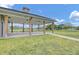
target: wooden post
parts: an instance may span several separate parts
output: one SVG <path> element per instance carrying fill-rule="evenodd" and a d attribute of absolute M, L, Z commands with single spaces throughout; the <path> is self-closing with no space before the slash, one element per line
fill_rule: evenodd
<path fill-rule="evenodd" d="M 45 21 L 43 21 L 43 32 L 45 35 Z"/>
<path fill-rule="evenodd" d="M 8 16 L 6 14 L 4 17 L 4 36 L 7 37 L 8 29 Z"/>
<path fill-rule="evenodd" d="M 4 33 L 3 34 L 4 30 L 4 17 L 5 16 L 1 15 L 1 37 L 5 36 L 3 35 Z"/>
<path fill-rule="evenodd" d="M 24 22 L 23 24 L 23 33 L 24 31 Z"/>
<path fill-rule="evenodd" d="M 51 26 L 52 34 L 54 31 L 54 23 L 53 21 Z"/>
<path fill-rule="evenodd" d="M 13 32 L 13 22 L 11 22 L 11 32 Z"/>
<path fill-rule="evenodd" d="M 1 14 L 0 16 L 0 38 L 1 36 Z"/>
<path fill-rule="evenodd" d="M 31 37 L 32 33 L 31 35 L 32 29 L 32 25 L 31 27 L 32 21 L 32 17 L 30 17 L 29 22 L 29 34 Z"/>
<path fill-rule="evenodd" d="M 13 32 L 13 21 L 14 19 L 12 17 L 11 26 L 11 32 Z"/>
<path fill-rule="evenodd" d="M 38 25 L 38 32 L 39 30 L 39 23 Z"/>
<path fill-rule="evenodd" d="M 32 30 L 33 33 L 33 24 L 31 24 Z"/>

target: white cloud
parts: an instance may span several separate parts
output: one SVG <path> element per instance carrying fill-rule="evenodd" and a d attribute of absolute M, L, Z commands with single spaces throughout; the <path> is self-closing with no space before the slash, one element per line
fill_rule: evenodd
<path fill-rule="evenodd" d="M 57 22 L 54 23 L 58 25 L 59 24 L 63 24 L 65 20 L 63 19 L 56 19 Z"/>
<path fill-rule="evenodd" d="M 79 11 L 73 11 L 72 13 L 71 11 L 69 18 L 73 26 L 79 26 Z"/>
<path fill-rule="evenodd" d="M 64 22 L 64 19 L 56 19 L 57 23 L 58 21 L 59 23 Z"/>
<path fill-rule="evenodd" d="M 11 8 L 16 4 L 0 4 L 0 7 Z"/>
<path fill-rule="evenodd" d="M 71 12 L 71 13 L 69 17 L 69 19 L 70 19 L 74 20 L 79 21 L 79 11 L 75 11 Z"/>
<path fill-rule="evenodd" d="M 71 11 L 69 18 L 71 19 L 75 14 L 76 12 L 77 14 L 77 11 L 73 11 L 72 13 Z"/>

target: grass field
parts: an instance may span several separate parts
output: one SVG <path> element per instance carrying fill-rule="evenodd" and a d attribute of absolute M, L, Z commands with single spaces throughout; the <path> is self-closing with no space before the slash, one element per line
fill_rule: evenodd
<path fill-rule="evenodd" d="M 63 35 L 72 37 L 77 38 L 79 39 L 79 31 L 77 30 L 71 31 L 73 30 L 55 30 L 55 33 Z"/>
<path fill-rule="evenodd" d="M 7 55 L 5 54 L 14 55 L 19 54 L 20 56 L 20 54 L 24 55 L 25 54 L 30 55 L 28 54 L 35 55 L 41 55 L 39 54 L 44 55 L 53 55 L 51 54 L 56 55 L 61 55 L 59 54 L 64 55 L 64 54 L 68 55 L 71 54 L 69 55 L 75 54 L 79 54 L 79 42 L 71 40 L 65 39 L 64 39 L 57 37 L 49 35 L 41 35 L 43 36 L 38 36 L 26 37 L 14 38 L 0 39 L 0 54 Z"/>

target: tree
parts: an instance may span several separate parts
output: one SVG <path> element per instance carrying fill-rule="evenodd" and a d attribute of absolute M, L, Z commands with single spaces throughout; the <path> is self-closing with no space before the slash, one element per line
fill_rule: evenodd
<path fill-rule="evenodd" d="M 79 26 L 78 27 L 77 25 L 76 30 L 79 30 Z"/>
<path fill-rule="evenodd" d="M 47 25 L 46 29 L 49 30 L 53 29 L 51 28 L 52 24 L 48 25 Z"/>

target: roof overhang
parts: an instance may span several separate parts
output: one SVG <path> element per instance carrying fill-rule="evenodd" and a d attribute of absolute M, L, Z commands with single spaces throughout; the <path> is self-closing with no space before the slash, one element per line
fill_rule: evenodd
<path fill-rule="evenodd" d="M 50 18 L 44 17 L 39 15 L 28 13 L 21 11 L 19 11 L 11 9 L 0 7 L 0 14 L 3 15 L 7 15 L 11 17 L 14 17 L 16 23 L 17 22 L 25 22 L 29 23 L 27 22 L 30 17 L 32 17 L 32 23 L 35 24 L 33 23 L 38 24 L 39 23 L 40 24 L 44 21 L 47 23 L 55 22 L 55 20 Z"/>

